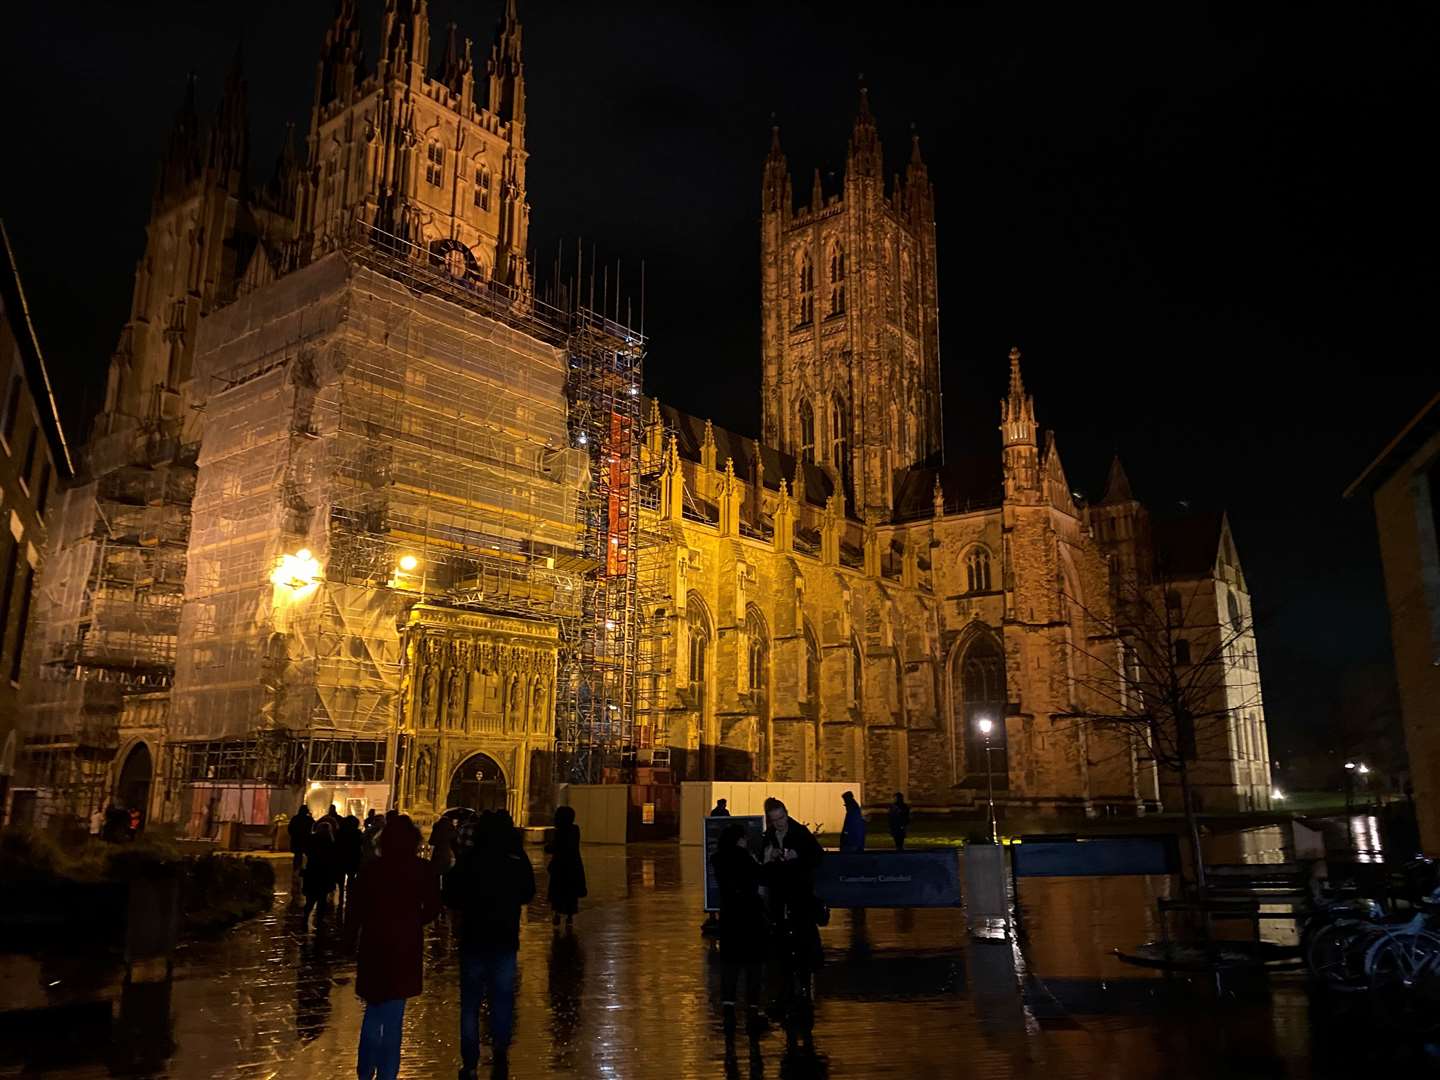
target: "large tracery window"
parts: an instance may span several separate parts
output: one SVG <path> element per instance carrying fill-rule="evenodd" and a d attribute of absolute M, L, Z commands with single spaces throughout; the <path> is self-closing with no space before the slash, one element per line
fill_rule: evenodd
<path fill-rule="evenodd" d="M 810 325 L 814 320 L 814 299 L 815 281 L 814 264 L 809 252 L 804 252 L 797 263 L 797 280 L 795 314 L 795 322 L 797 326 Z"/>
<path fill-rule="evenodd" d="M 483 165 L 477 165 L 475 172 L 475 178 L 473 199 L 475 206 L 484 212 L 488 212 L 490 208 L 491 178 L 489 170 Z"/>
<path fill-rule="evenodd" d="M 842 489 L 848 485 L 849 475 L 849 415 L 844 400 L 837 394 L 831 400 L 830 423 L 831 450 L 830 461 L 839 475 Z"/>
<path fill-rule="evenodd" d="M 845 310 L 845 284 L 846 270 L 844 249 L 838 243 L 831 247 L 829 265 L 829 316 L 843 314 Z"/>
<path fill-rule="evenodd" d="M 758 610 L 752 605 L 747 609 L 746 624 L 747 646 L 747 688 L 750 693 L 762 696 L 766 691 L 768 680 L 769 648 L 768 635 L 763 619 Z"/>
<path fill-rule="evenodd" d="M 967 591 L 972 593 L 987 592 L 992 590 L 990 559 L 988 550 L 978 545 L 971 549 L 965 560 Z"/>
<path fill-rule="evenodd" d="M 802 400 L 799 407 L 799 457 L 807 463 L 815 463 L 815 421 L 814 410 L 808 400 Z"/>
<path fill-rule="evenodd" d="M 965 786 L 985 787 L 987 771 L 998 789 L 1009 786 L 1005 726 L 1006 698 L 1004 657 L 998 640 L 991 633 L 981 633 L 976 636 L 952 662 L 950 676 L 955 744 L 963 749 L 963 760 L 956 763 Z M 986 753 L 987 736 L 981 729 L 981 720 L 991 721 Z"/>
<path fill-rule="evenodd" d="M 432 140 L 428 145 L 426 171 L 426 180 L 429 185 L 439 187 L 443 185 L 443 180 L 445 153 L 444 147 L 437 141 Z"/>
<path fill-rule="evenodd" d="M 692 596 L 687 603 L 687 623 L 689 643 L 688 680 L 693 688 L 702 688 L 706 680 L 706 669 L 710 640 L 709 620 L 703 606 L 698 599 Z"/>

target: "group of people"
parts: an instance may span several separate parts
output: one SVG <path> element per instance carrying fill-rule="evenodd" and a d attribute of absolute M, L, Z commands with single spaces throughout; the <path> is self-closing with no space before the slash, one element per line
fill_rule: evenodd
<path fill-rule="evenodd" d="M 297 873 L 303 883 L 306 919 L 318 907 L 317 927 L 333 892 L 340 891 L 346 943 L 357 953 L 356 993 L 366 1003 L 356 1060 L 359 1077 L 389 1080 L 398 1074 L 405 1003 L 422 992 L 424 928 L 446 910 L 459 953 L 461 1080 L 476 1077 L 480 1061 L 480 1009 L 488 998 L 494 1075 L 506 1074 L 513 1025 L 521 910 L 535 895 L 534 873 L 520 833 L 507 811 L 447 813 L 432 828 L 430 859 L 421 858 L 421 832 L 409 817 L 392 810 L 382 816 L 371 811 L 362 825 L 353 815 L 341 818 L 334 807 L 317 821 L 304 806 L 288 824 Z M 549 896 L 557 932 L 562 918 L 569 930 L 586 890 L 579 831 L 572 808 L 559 808 L 549 843 Z"/>

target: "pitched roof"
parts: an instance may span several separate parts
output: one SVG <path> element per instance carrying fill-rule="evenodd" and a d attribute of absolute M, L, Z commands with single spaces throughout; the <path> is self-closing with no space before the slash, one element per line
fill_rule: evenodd
<path fill-rule="evenodd" d="M 1158 572 L 1165 576 L 1177 579 L 1204 577 L 1213 573 L 1219 554 L 1225 519 L 1224 511 L 1201 511 L 1166 517 L 1154 517 L 1151 521 L 1151 532 Z"/>
<path fill-rule="evenodd" d="M 1355 480 L 1345 489 L 1343 496 L 1348 498 L 1361 490 L 1372 492 L 1377 489 L 1440 428 L 1440 392 L 1437 392 L 1401 430 Z"/>
<path fill-rule="evenodd" d="M 0 264 L 0 297 L 3 301 L 5 316 L 10 323 L 20 352 L 24 381 L 33 400 L 40 427 L 50 449 L 50 455 L 60 480 L 70 480 L 74 475 L 74 463 L 65 437 L 49 375 L 30 316 L 14 254 L 4 222 L 0 219 L 0 250 L 4 251 Z"/>
<path fill-rule="evenodd" d="M 1004 484 L 1002 460 L 998 454 L 990 455 L 951 456 L 943 466 L 913 466 L 901 471 L 896 477 L 894 516 L 898 521 L 926 517 L 933 513 L 934 487 L 938 476 L 947 511 L 956 512 L 997 507 L 1003 502 Z"/>
<path fill-rule="evenodd" d="M 1134 497 L 1127 474 L 1124 469 L 1118 453 L 1112 460 L 1103 497 L 1100 501 L 1100 505 L 1104 505 L 1134 501 Z"/>
<path fill-rule="evenodd" d="M 748 482 L 753 475 L 757 444 L 756 440 L 712 424 L 712 434 L 716 447 L 716 466 L 723 469 L 726 460 L 731 459 L 737 477 Z M 667 428 L 676 433 L 678 451 L 682 459 L 699 463 L 701 459 L 701 447 L 704 441 L 705 421 L 660 402 L 659 408 Z M 796 470 L 796 458 L 763 444 L 758 447 L 763 470 L 763 483 L 765 488 L 778 491 L 780 479 L 793 484 Z M 808 503 L 823 506 L 835 487 L 830 477 L 819 465 L 804 463 L 803 470 L 805 491 L 800 493 Z M 847 513 L 853 512 L 853 508 L 847 506 Z"/>

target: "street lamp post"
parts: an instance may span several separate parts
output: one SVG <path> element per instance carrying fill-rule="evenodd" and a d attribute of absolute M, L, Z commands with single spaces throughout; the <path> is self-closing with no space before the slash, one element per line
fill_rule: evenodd
<path fill-rule="evenodd" d="M 980 718 L 977 725 L 985 740 L 985 756 L 987 783 L 987 798 L 992 837 L 992 843 L 998 844 L 998 831 L 993 794 L 993 772 L 991 764 L 991 746 L 990 735 L 994 723 L 988 718 Z"/>

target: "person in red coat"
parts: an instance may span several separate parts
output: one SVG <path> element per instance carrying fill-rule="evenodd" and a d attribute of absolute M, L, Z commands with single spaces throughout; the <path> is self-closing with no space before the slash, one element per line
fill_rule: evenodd
<path fill-rule="evenodd" d="M 366 1004 L 358 1048 L 357 1071 L 361 1080 L 392 1080 L 398 1075 L 405 1000 L 420 994 L 423 988 L 423 929 L 440 911 L 439 882 L 431 866 L 416 855 L 422 836 L 409 817 L 401 815 L 387 822 L 379 841 L 380 857 L 366 865 L 358 878 L 350 910 L 349 933 L 358 946 L 356 993 Z"/>

